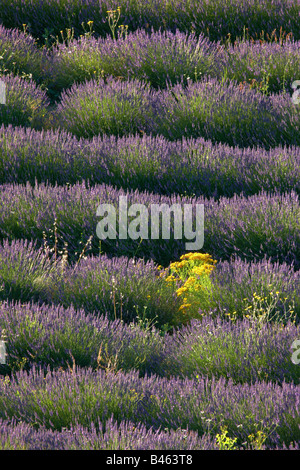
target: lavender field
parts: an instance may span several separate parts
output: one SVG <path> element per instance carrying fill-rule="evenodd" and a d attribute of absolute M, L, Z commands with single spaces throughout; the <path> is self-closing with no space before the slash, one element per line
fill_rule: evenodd
<path fill-rule="evenodd" d="M 0 353 L 0 450 L 300 450 L 300 0 L 195 1 L 133 0 L 2 0 L 0 14 L 0 237 L 0 340 L 5 347 L 5 355 Z M 174 218 L 170 220 L 170 238 L 140 236 L 99 240 L 97 206 L 111 203 L 120 217 L 119 198 L 127 196 L 128 205 L 189 205 L 195 213 L 197 206 L 204 204 L 204 244 L 200 250 L 186 250 L 187 232 L 178 238 Z"/>

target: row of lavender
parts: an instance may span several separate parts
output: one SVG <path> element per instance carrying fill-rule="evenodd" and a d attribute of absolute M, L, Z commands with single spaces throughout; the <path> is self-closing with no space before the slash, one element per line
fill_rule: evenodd
<path fill-rule="evenodd" d="M 106 420 L 104 432 L 101 421 L 97 421 L 97 429 L 92 422 L 89 428 L 79 425 L 58 431 L 54 431 L 43 426 L 36 429 L 30 424 L 14 420 L 0 420 L 0 450 L 7 450 L 128 450 L 218 450 L 219 448 L 215 438 L 213 438 L 207 433 L 199 437 L 198 432 L 179 429 L 169 431 L 148 429 L 143 423 L 134 423 L 128 420 L 118 422 L 112 419 Z M 290 445 L 290 450 L 299 450 L 299 445 Z"/>
<path fill-rule="evenodd" d="M 299 269 L 300 232 L 299 227 L 300 213 L 299 197 L 294 191 L 284 194 L 277 193 L 269 194 L 261 192 L 248 198 L 242 195 L 231 198 L 221 197 L 218 202 L 213 198 L 198 197 L 200 198 L 182 197 L 178 195 L 166 196 L 134 190 L 126 191 L 102 184 L 91 187 L 84 183 L 71 186 L 49 186 L 44 183 L 34 186 L 29 185 L 7 184 L 1 185 L 1 212 L 0 217 L 1 239 L 35 239 L 40 247 L 44 242 L 43 231 L 48 238 L 56 219 L 59 251 L 64 249 L 64 241 L 68 244 L 70 260 L 74 261 L 75 250 L 81 251 L 79 243 L 85 243 L 92 236 L 90 253 L 98 255 L 101 241 L 101 251 L 116 256 L 120 255 L 145 257 L 165 266 L 185 252 L 187 243 L 191 241 L 198 243 L 195 234 L 191 240 L 182 229 L 182 238 L 177 238 L 175 231 L 175 219 L 170 216 L 170 231 L 165 235 L 166 239 L 155 239 L 151 223 L 152 204 L 166 204 L 170 208 L 174 203 L 183 212 L 189 210 L 196 214 L 196 205 L 204 204 L 204 240 L 203 251 L 211 254 L 217 260 L 229 260 L 231 256 L 239 256 L 247 261 L 263 259 L 265 255 L 275 261 L 294 263 L 294 269 Z M 134 222 L 128 217 L 126 229 L 127 238 L 116 240 L 110 236 L 103 240 L 98 237 L 97 226 L 102 219 L 96 212 L 100 204 L 110 204 L 115 213 L 115 228 L 117 237 L 120 229 L 120 196 L 126 197 L 127 208 L 136 203 L 144 205 L 148 220 L 146 227 L 136 228 L 136 234 L 142 233 L 143 240 L 132 239 L 128 232 L 129 223 Z"/>
<path fill-rule="evenodd" d="M 299 131 L 300 121 L 298 109 L 289 93 L 274 94 L 269 97 L 263 96 L 260 92 L 247 88 L 239 88 L 237 82 L 226 79 L 224 83 L 206 76 L 201 82 L 190 83 L 184 88 L 180 83 L 164 90 L 151 90 L 149 84 L 139 80 L 121 81 L 110 77 L 73 85 L 71 89 L 63 92 L 61 102 L 50 111 L 48 99 L 45 92 L 33 82 L 11 75 L 1 77 L 7 88 L 7 104 L 1 107 L 0 119 L 3 124 L 30 126 L 40 129 L 44 127 L 61 128 L 79 137 L 90 138 L 97 135 L 110 134 L 122 136 L 139 133 L 160 135 L 170 140 L 177 140 L 183 137 L 202 137 L 234 146 L 262 146 L 268 150 L 281 144 L 292 145 L 300 145 Z"/>
<path fill-rule="evenodd" d="M 268 90 L 276 94 L 287 88 L 290 93 L 293 81 L 299 78 L 297 74 L 300 67 L 299 49 L 300 41 L 273 42 L 253 41 L 237 41 L 233 46 L 227 43 L 221 47 L 220 41 L 213 43 L 202 34 L 198 37 L 193 33 L 162 31 L 148 33 L 140 29 L 116 40 L 110 36 L 96 39 L 88 34 L 76 40 L 69 35 L 62 43 L 57 42 L 53 49 L 38 48 L 36 41 L 33 37 L 17 29 L 13 30 L 0 26 L 0 50 L 2 65 L 5 71 L 31 73 L 35 81 L 45 83 L 52 93 L 58 94 L 64 89 L 71 87 L 75 82 L 79 83 L 105 75 L 134 79 L 145 80 L 155 88 L 165 88 L 167 80 L 171 85 L 181 80 L 186 85 L 189 80 L 197 81 L 207 75 L 220 80 L 226 72 L 227 78 L 250 82 L 251 80 L 261 83 L 268 76 Z M 263 62 L 264 70 L 260 67 Z"/>
<path fill-rule="evenodd" d="M 72 304 L 75 308 L 84 308 L 86 313 L 99 312 L 112 318 L 117 316 L 127 322 L 143 316 L 143 308 L 146 309 L 146 316 L 157 324 L 160 329 L 165 325 L 177 325 L 185 320 L 185 313 L 175 315 L 181 303 L 173 287 L 168 284 L 153 261 L 136 260 L 123 257 L 110 258 L 106 255 L 89 256 L 72 266 L 61 256 L 50 256 L 44 248 L 37 249 L 35 243 L 22 240 L 9 242 L 5 240 L 1 249 L 2 266 L 0 280 L 2 287 L 0 293 L 3 300 L 9 298 L 25 301 L 33 299 L 67 307 Z M 249 303 L 264 311 L 270 309 L 279 312 L 282 320 L 292 311 L 296 317 L 300 317 L 299 278 L 300 273 L 287 264 L 273 263 L 265 259 L 255 263 L 248 263 L 238 259 L 234 262 L 224 262 L 216 264 L 216 269 L 211 275 L 213 290 L 208 299 L 203 296 L 201 306 L 201 312 L 213 314 L 225 318 L 224 313 L 235 312 L 240 317 L 246 316 Z M 259 296 L 261 300 L 255 302 L 255 296 Z M 275 302 L 272 297 L 276 291 Z"/>
<path fill-rule="evenodd" d="M 24 304 L 19 301 L 3 301 L 0 306 L 0 332 L 6 339 L 7 363 L 0 365 L 1 374 L 23 370 L 30 371 L 36 364 L 44 370 L 48 368 L 54 371 L 60 368 L 67 369 L 75 364 L 80 367 L 90 367 L 94 370 L 102 369 L 127 372 L 134 370 L 142 377 L 153 374 L 163 378 L 177 377 L 195 379 L 200 376 L 230 379 L 235 384 L 258 383 L 262 381 L 280 384 L 284 382 L 299 383 L 300 371 L 295 352 L 292 362 L 293 349 L 292 345 L 300 333 L 300 325 L 287 321 L 284 328 L 278 323 L 256 321 L 250 318 L 237 319 L 236 322 L 229 322 L 225 318 L 205 316 L 201 322 L 195 319 L 179 330 L 173 329 L 171 335 L 162 335 L 158 329 L 150 325 L 146 328 L 135 318 L 131 322 L 118 319 L 109 321 L 112 315 L 100 308 L 96 312 L 88 313 L 83 309 L 75 309 L 73 305 L 65 308 L 60 304 L 52 305 L 32 301 Z M 160 314 L 164 305 L 155 312 Z M 127 298 L 125 293 L 125 308 Z M 141 275 L 140 280 L 145 281 Z"/>
<path fill-rule="evenodd" d="M 45 181 L 52 185 L 75 184 L 84 180 L 93 185 L 102 183 L 127 189 L 146 191 L 164 195 L 181 194 L 219 198 L 223 196 L 230 198 L 243 192 L 245 196 L 255 195 L 260 189 L 270 193 L 277 191 L 282 193 L 294 190 L 298 195 L 300 191 L 300 146 L 281 146 L 270 150 L 233 147 L 223 144 L 215 144 L 202 138 L 194 139 L 184 139 L 172 142 L 161 136 L 132 136 L 119 138 L 111 135 L 97 136 L 92 139 L 78 139 L 66 131 L 58 130 L 39 131 L 29 128 L 15 127 L 11 125 L 0 127 L 0 183 L 36 184 Z"/>
<path fill-rule="evenodd" d="M 212 437 L 209 433 L 203 433 L 200 438 L 198 432 L 181 429 L 164 431 L 149 429 L 142 423 L 134 423 L 128 420 L 117 422 L 112 419 L 107 419 L 104 432 L 102 424 L 99 420 L 96 427 L 92 423 L 88 428 L 80 425 L 72 426 L 61 431 L 54 431 L 41 425 L 37 431 L 32 425 L 14 420 L 4 420 L 0 419 L 0 450 L 152 450 L 184 450 L 188 451 L 207 450 L 220 450 L 221 434 Z M 256 435 L 252 434 L 241 446 L 234 444 L 233 449 L 237 450 L 266 449 L 265 445 L 261 443 L 261 436 L 266 436 L 258 431 Z M 283 446 L 275 446 L 274 450 L 299 450 L 299 444 L 295 443 L 287 447 L 283 442 Z M 185 454 L 184 461 L 190 462 L 189 454 Z M 225 430 L 225 437 L 228 437 Z"/>
<path fill-rule="evenodd" d="M 96 35 L 104 37 L 111 32 L 107 20 L 107 10 L 116 10 L 120 6 L 121 13 L 120 22 L 128 26 L 128 31 L 134 31 L 139 28 L 150 31 L 152 26 L 156 31 L 162 27 L 173 32 L 177 29 L 184 32 L 194 30 L 196 34 L 205 33 L 213 40 L 219 40 L 230 32 L 233 39 L 243 34 L 243 27 L 248 28 L 251 36 L 261 31 L 271 35 L 275 28 L 278 33 L 281 27 L 286 31 L 292 31 L 296 39 L 300 39 L 299 20 L 299 2 L 292 0 L 282 0 L 264 1 L 250 0 L 244 2 L 240 0 L 220 1 L 192 0 L 188 2 L 177 0 L 170 2 L 155 0 L 147 2 L 143 0 L 112 0 L 108 2 L 104 0 L 76 0 L 42 0 L 33 2 L 29 0 L 1 0 L 0 22 L 7 27 L 12 28 L 17 27 L 22 30 L 24 22 L 32 35 L 43 43 L 50 39 L 50 35 L 59 36 L 61 30 L 74 27 L 76 37 L 84 33 L 82 22 L 86 25 L 88 21 L 93 20 Z"/>
<path fill-rule="evenodd" d="M 44 58 L 44 66 L 48 75 L 41 73 L 47 80 L 48 86 L 53 87 L 59 92 L 63 89 L 68 88 L 75 82 L 81 82 L 98 76 L 102 74 L 148 81 L 153 88 L 165 88 L 167 82 L 174 84 L 182 79 L 184 85 L 190 80 L 197 81 L 205 75 L 221 79 L 226 71 L 227 77 L 241 82 L 255 80 L 259 82 L 263 81 L 264 75 L 268 75 L 269 92 L 278 93 L 287 87 L 290 92 L 292 82 L 298 78 L 297 74 L 300 68 L 300 41 L 275 42 L 271 43 L 259 41 L 238 41 L 232 46 L 228 44 L 221 46 L 220 41 L 214 43 L 210 41 L 202 34 L 198 37 L 194 34 L 166 31 L 147 34 L 145 30 L 138 30 L 124 37 L 120 37 L 116 40 L 110 37 L 96 39 L 92 37 L 86 36 L 76 40 L 70 38 L 61 44 L 57 44 Z M 260 67 L 263 62 L 264 70 Z"/>
<path fill-rule="evenodd" d="M 229 430 L 230 436 L 236 436 L 238 446 L 250 441 L 249 436 L 254 436 L 261 430 L 266 438 L 265 445 L 269 448 L 299 442 L 300 437 L 299 394 L 299 387 L 285 382 L 279 385 L 268 382 L 259 382 L 252 384 L 234 384 L 230 379 L 199 377 L 192 379 L 174 377 L 170 378 L 161 378 L 154 375 L 142 377 L 134 370 L 127 372 L 94 371 L 90 368 L 80 368 L 75 365 L 68 370 L 45 371 L 35 367 L 29 372 L 17 372 L 15 377 L 0 381 L 0 415 L 2 419 L 15 419 L 32 425 L 58 431 L 70 430 L 71 426 L 81 426 L 91 430 L 93 422 L 96 428 L 99 422 L 106 432 L 106 421 L 112 418 L 120 425 L 125 420 L 131 421 L 135 426 L 143 423 L 146 428 L 196 431 L 200 436 L 207 433 L 214 437 L 224 424 Z M 185 440 L 182 434 L 181 441 Z"/>

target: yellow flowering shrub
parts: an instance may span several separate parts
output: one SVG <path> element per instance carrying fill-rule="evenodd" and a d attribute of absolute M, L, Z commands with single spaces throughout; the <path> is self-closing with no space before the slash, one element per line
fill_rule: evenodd
<path fill-rule="evenodd" d="M 198 309 L 204 301 L 207 302 L 209 293 L 211 292 L 212 287 L 210 277 L 210 275 L 214 268 L 217 261 L 212 259 L 211 255 L 199 253 L 191 252 L 180 257 L 180 261 L 172 263 L 160 274 L 161 277 L 165 277 L 165 281 L 174 285 L 178 297 L 182 296 L 183 302 L 179 308 L 179 311 L 184 314 L 185 320 L 187 321 L 192 318 L 199 318 Z"/>

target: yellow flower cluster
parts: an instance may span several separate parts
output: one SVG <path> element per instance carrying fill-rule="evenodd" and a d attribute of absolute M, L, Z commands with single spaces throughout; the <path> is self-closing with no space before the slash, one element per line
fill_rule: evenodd
<path fill-rule="evenodd" d="M 185 287 L 189 288 L 189 287 L 193 286 L 196 281 L 196 279 L 192 277 L 189 277 L 185 283 Z"/>
<path fill-rule="evenodd" d="M 180 262 L 177 262 L 171 263 L 170 267 L 179 268 L 181 268 L 187 264 L 187 262 L 188 261 L 184 260 Z"/>
<path fill-rule="evenodd" d="M 184 286 L 184 287 L 179 288 L 176 292 L 177 292 L 177 296 L 180 296 L 184 291 L 185 293 L 188 289 L 188 288 Z"/>
<path fill-rule="evenodd" d="M 192 268 L 192 273 L 195 274 L 200 275 L 200 276 L 204 274 L 210 274 L 214 268 L 214 266 L 213 265 L 205 264 L 202 266 L 196 266 Z"/>
<path fill-rule="evenodd" d="M 172 272 L 164 280 L 169 283 L 181 281 L 182 285 L 177 288 L 176 292 L 178 298 L 184 293 L 183 303 L 178 310 L 186 313 L 187 309 L 191 314 L 194 309 L 196 315 L 200 305 L 204 290 L 209 289 L 210 284 L 209 277 L 215 266 L 214 266 L 217 261 L 212 259 L 212 255 L 192 252 L 181 256 L 180 261 L 171 263 L 167 269 L 160 273 L 160 277 L 164 277 L 169 270 Z M 190 302 L 193 298 L 194 302 Z M 202 295 L 199 295 L 202 290 Z"/>
<path fill-rule="evenodd" d="M 184 310 L 184 309 L 189 307 L 193 304 L 184 304 L 179 307 L 179 311 Z"/>
<path fill-rule="evenodd" d="M 191 252 L 181 256 L 180 259 L 183 260 L 189 260 L 193 261 L 196 260 L 200 260 L 204 262 L 208 262 L 217 263 L 217 261 L 212 259 L 211 255 L 207 254 L 204 254 L 196 252 L 196 253 Z"/>

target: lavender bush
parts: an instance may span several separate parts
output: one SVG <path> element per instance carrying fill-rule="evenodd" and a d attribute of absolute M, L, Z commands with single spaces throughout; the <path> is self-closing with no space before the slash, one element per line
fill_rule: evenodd
<path fill-rule="evenodd" d="M 61 100 L 53 114 L 55 123 L 54 126 L 59 126 L 79 137 L 91 138 L 95 135 L 108 133 L 121 136 L 139 131 L 149 133 L 152 129 L 154 117 L 154 113 L 159 113 L 159 105 L 150 89 L 149 85 L 138 80 L 133 80 L 129 82 L 124 82 L 108 77 L 105 81 L 104 79 L 92 80 L 82 85 L 73 85 L 71 89 L 62 93 Z"/>
<path fill-rule="evenodd" d="M 256 82 L 258 91 L 262 87 L 265 76 L 268 75 L 268 87 L 271 92 L 276 93 L 281 92 L 287 85 L 291 93 L 291 83 L 297 79 L 297 71 L 299 67 L 299 41 L 289 42 L 283 44 L 240 41 L 233 46 L 224 47 L 220 45 L 220 40 L 216 43 L 211 42 L 202 34 L 198 37 L 193 33 L 189 34 L 183 33 L 178 30 L 174 33 L 167 31 L 154 32 L 153 27 L 150 36 L 145 30 L 140 29 L 116 40 L 110 37 L 96 39 L 85 35 L 71 41 L 60 43 L 52 50 L 49 59 L 50 73 L 50 86 L 54 86 L 56 90 L 61 90 L 71 87 L 75 82 L 79 83 L 106 75 L 147 81 L 155 88 L 165 88 L 167 82 L 173 84 L 180 82 L 185 85 L 190 81 L 196 81 L 201 79 L 206 75 L 220 79 L 226 74 L 227 78 L 234 79 L 240 82 L 252 81 Z M 266 68 L 262 71 L 260 67 L 263 60 Z"/>
<path fill-rule="evenodd" d="M 165 324 L 177 325 L 181 318 L 178 312 L 180 304 L 174 291 L 170 286 L 166 286 L 161 278 L 155 276 L 155 266 L 152 261 L 146 262 L 130 260 L 126 257 L 108 258 L 104 255 L 100 257 L 90 257 L 80 262 L 79 266 L 65 271 L 62 283 L 57 278 L 55 285 L 53 281 L 47 292 L 46 300 L 68 306 L 72 302 L 75 308 L 82 307 L 88 312 L 106 312 L 111 319 L 117 316 L 127 322 L 143 314 L 153 321 L 157 318 L 157 324 L 161 327 Z"/>
<path fill-rule="evenodd" d="M 192 320 L 189 326 L 182 328 L 173 335 L 165 338 L 167 351 L 172 344 L 172 352 L 164 357 L 164 367 L 168 377 L 175 375 L 183 377 L 193 377 L 197 376 L 230 378 L 234 383 L 251 383 L 263 380 L 267 382 L 292 382 L 299 384 L 300 374 L 299 367 L 291 362 L 291 345 L 295 338 L 299 337 L 299 327 L 290 322 L 284 327 L 280 324 L 264 322 L 263 325 L 251 320 L 250 316 L 234 323 L 218 319 L 214 320 L 209 317 L 204 317 L 202 321 Z"/>
<path fill-rule="evenodd" d="M 92 37 L 83 36 L 67 43 L 59 44 L 52 50 L 49 60 L 51 66 L 50 81 L 57 89 L 69 88 L 73 84 L 100 77 L 104 74 L 116 77 L 121 76 L 125 78 L 136 79 L 149 82 L 155 88 L 166 86 L 166 81 L 173 83 L 183 80 L 186 85 L 189 79 L 193 80 L 213 70 L 218 69 L 217 57 L 220 45 L 212 43 L 202 34 L 198 39 L 194 34 L 186 34 L 177 30 L 174 34 L 169 31 L 161 32 L 152 32 L 149 36 L 144 29 L 140 29 L 116 40 L 110 37 L 96 39 Z"/>
<path fill-rule="evenodd" d="M 33 80 L 28 80 L 10 74 L 8 75 L 2 75 L 1 80 L 6 84 L 6 104 L 0 106 L 0 123 L 5 125 L 10 124 L 16 126 L 33 127 L 37 129 L 40 129 L 49 105 L 49 100 L 46 95 L 46 91 L 37 86 Z"/>
<path fill-rule="evenodd" d="M 7 296 L 25 301 L 33 298 L 40 301 L 44 300 L 65 306 L 83 307 L 87 312 L 97 311 L 102 314 L 108 314 L 110 318 L 117 317 L 129 321 L 134 319 L 138 315 L 142 316 L 145 309 L 147 318 L 154 320 L 158 317 L 157 321 L 160 326 L 179 323 L 176 313 L 180 304 L 173 289 L 167 286 L 162 279 L 155 275 L 155 267 L 152 260 L 145 263 L 140 260 L 129 262 L 129 258 L 123 257 L 110 259 L 106 256 L 82 260 L 78 266 L 67 268 L 61 255 L 56 261 L 48 259 L 43 249 L 34 250 L 35 244 L 14 240 L 10 247 L 5 243 L 2 248 L 1 259 L 7 258 L 0 277 L 6 287 L 0 293 L 4 300 Z M 28 271 L 28 262 L 31 266 Z"/>
<path fill-rule="evenodd" d="M 181 84 L 174 85 L 161 92 L 160 102 L 163 110 L 157 118 L 158 133 L 174 141 L 182 136 L 191 137 L 205 137 L 215 143 L 219 141 L 232 145 L 236 145 L 244 147 L 262 146 L 268 150 L 273 147 L 282 143 L 288 143 L 292 145 L 299 145 L 299 135 L 297 131 L 299 124 L 299 114 L 288 93 L 266 97 L 259 92 L 246 87 L 239 90 L 237 81 L 224 80 L 220 81 L 209 76 L 204 78 L 201 82 L 189 84 L 184 90 Z"/>
<path fill-rule="evenodd" d="M 75 310 L 73 306 L 65 309 L 60 305 L 54 306 L 34 303 L 8 302 L 0 303 L 0 333 L 6 335 L 7 339 L 6 347 L 8 356 L 6 368 L 12 371 L 31 368 L 35 363 L 46 369 L 49 365 L 52 370 L 61 367 L 66 368 L 74 362 L 79 366 L 84 367 L 90 366 L 96 369 L 119 370 L 128 371 L 132 369 L 139 370 L 141 376 L 163 370 L 159 367 L 164 357 L 163 346 L 163 338 L 155 328 L 143 328 L 136 319 L 127 325 L 119 318 L 111 322 L 105 314 L 86 314 L 83 309 Z"/>
<path fill-rule="evenodd" d="M 268 43 L 260 41 L 251 42 L 249 41 L 239 41 L 233 46 L 229 46 L 224 55 L 223 66 L 226 71 L 227 77 L 243 83 L 253 81 L 257 89 L 260 89 L 267 86 L 268 92 L 277 93 L 287 89 L 289 93 L 292 91 L 291 84 L 296 80 L 299 75 L 297 72 L 300 68 L 300 41 L 289 41 L 283 44 L 273 43 Z M 217 74 L 221 78 L 222 74 Z"/>
<path fill-rule="evenodd" d="M 271 263 L 270 260 L 264 259 L 258 262 L 252 262 L 248 263 L 237 258 L 230 262 L 226 261 L 217 264 L 215 272 L 212 273 L 212 277 L 215 287 L 211 300 L 217 310 L 220 315 L 225 311 L 227 314 L 235 312 L 237 317 L 252 313 L 244 309 L 248 307 L 244 303 L 252 304 L 255 294 L 263 298 L 267 297 L 265 304 L 265 308 L 272 303 L 270 297 L 274 292 L 280 294 L 276 303 L 276 308 L 284 315 L 285 310 L 287 314 L 287 304 L 294 302 L 294 311 L 298 312 L 300 299 L 299 292 L 299 270 L 295 271 L 293 267 L 286 263 Z"/>
<path fill-rule="evenodd" d="M 38 49 L 35 39 L 31 36 L 20 31 L 16 27 L 12 30 L 0 25 L 0 54 L 1 58 L 0 65 L 0 70 L 21 75 L 22 71 L 26 75 L 31 75 L 36 82 L 41 82 L 41 74 L 43 69 L 46 65 L 46 58 L 43 50 Z"/>
<path fill-rule="evenodd" d="M 38 251 L 34 249 L 37 242 L 20 241 L 14 240 L 11 245 L 10 250 L 5 249 L 5 244 L 0 247 L 0 259 L 2 263 L 2 280 L 5 280 L 3 289 L 0 292 L 1 298 L 7 298 L 7 297 L 27 299 L 34 298 L 38 299 L 46 287 L 51 271 L 56 269 L 55 265 L 45 254 L 41 249 Z M 7 261 L 5 264 L 4 260 L 7 256 Z"/>

